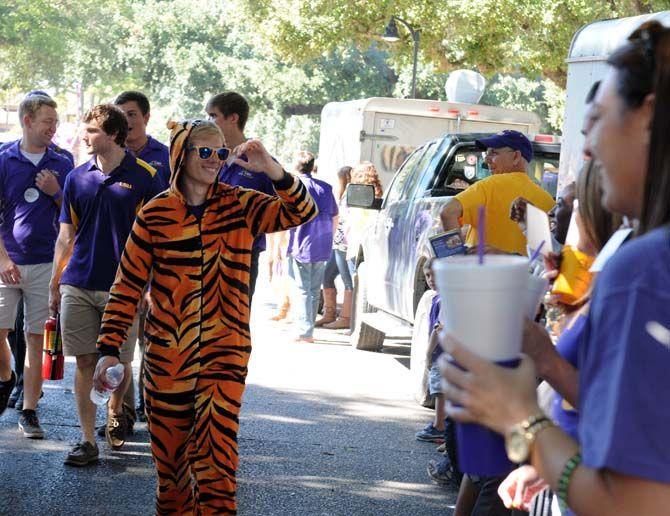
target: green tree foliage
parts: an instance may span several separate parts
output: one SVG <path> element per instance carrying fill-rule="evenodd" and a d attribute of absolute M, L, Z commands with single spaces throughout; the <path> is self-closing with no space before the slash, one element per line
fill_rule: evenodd
<path fill-rule="evenodd" d="M 401 0 L 264 0 L 237 0 L 248 17 L 253 21 L 277 54 L 298 62 L 311 59 L 325 51 L 353 42 L 365 47 L 371 39 L 378 39 L 391 15 L 399 16 L 421 31 L 421 59 L 444 71 L 455 68 L 475 68 L 488 75 L 501 72 L 548 76 L 562 82 L 565 71 L 564 61 L 572 36 L 580 26 L 598 19 L 627 16 L 667 9 L 670 5 L 669 0 L 453 0 L 431 1 Z M 406 39 L 402 44 L 395 44 L 397 63 L 406 65 L 411 58 L 412 48 L 408 33 L 399 25 Z"/>
<path fill-rule="evenodd" d="M 410 93 L 412 46 L 405 28 L 399 27 L 404 40 L 392 46 L 379 38 L 391 14 L 399 16 L 421 29 L 418 93 L 422 98 L 444 98 L 443 86 L 448 72 L 455 68 L 474 68 L 493 79 L 484 101 L 502 106 L 536 110 L 545 118 L 547 129 L 559 129 L 566 54 L 572 34 L 581 25 L 598 18 L 627 15 L 668 8 L 670 0 L 286 0 L 81 0 L 5 0 L 0 3 L 0 85 L 4 91 L 39 87 L 71 91 L 81 84 L 86 93 L 85 106 L 111 98 L 122 89 L 135 88 L 148 92 L 154 104 L 154 127 L 160 134 L 166 116 L 203 116 L 202 108 L 209 95 L 231 88 L 246 94 L 253 108 L 248 134 L 264 137 L 275 154 L 286 160 L 301 146 L 317 151 L 319 114 L 325 102 L 376 96 L 406 96 Z M 523 77 L 544 77 L 532 81 Z"/>

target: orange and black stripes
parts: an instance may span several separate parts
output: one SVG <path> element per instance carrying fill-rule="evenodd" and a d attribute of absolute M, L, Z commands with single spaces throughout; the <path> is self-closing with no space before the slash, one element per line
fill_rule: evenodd
<path fill-rule="evenodd" d="M 317 214 L 316 204 L 300 181 L 287 174 L 276 186 L 279 198 L 217 182 L 210 190 L 204 213 L 200 222 L 189 212 L 180 193 L 174 187 L 148 202 L 139 213 L 123 254 L 102 322 L 99 345 L 102 354 L 117 354 L 136 313 L 136 308 L 146 284 L 150 281 L 150 306 L 145 325 L 145 394 L 152 451 L 158 474 L 157 514 L 235 514 L 238 418 L 251 348 L 249 321 L 249 285 L 252 243 L 256 235 L 286 229 L 306 222 Z"/>

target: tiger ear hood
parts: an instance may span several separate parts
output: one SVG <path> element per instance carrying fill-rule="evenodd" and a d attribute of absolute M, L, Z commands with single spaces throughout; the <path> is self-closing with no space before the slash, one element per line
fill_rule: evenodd
<path fill-rule="evenodd" d="M 166 127 L 171 130 L 170 139 L 169 158 L 171 174 L 170 175 L 170 189 L 177 191 L 177 180 L 185 163 L 187 151 L 187 142 L 194 125 L 193 121 L 188 120 L 180 121 L 169 120 Z"/>

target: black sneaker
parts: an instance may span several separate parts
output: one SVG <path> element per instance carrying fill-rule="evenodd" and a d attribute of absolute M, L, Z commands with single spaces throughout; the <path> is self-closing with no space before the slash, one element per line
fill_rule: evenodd
<path fill-rule="evenodd" d="M 10 380 L 0 382 L 0 416 L 4 412 L 8 404 L 9 399 L 16 382 L 16 375 L 12 370 Z"/>
<path fill-rule="evenodd" d="M 460 486 L 462 475 L 454 469 L 448 457 L 445 457 L 439 461 L 430 460 L 427 467 L 428 474 L 435 483 L 442 485 L 450 485 L 456 487 Z"/>
<path fill-rule="evenodd" d="M 68 454 L 64 462 L 67 465 L 80 467 L 89 465 L 98 461 L 99 450 L 97 445 L 86 441 L 76 444 Z"/>
<path fill-rule="evenodd" d="M 24 437 L 32 439 L 43 439 L 45 434 L 44 430 L 41 427 L 35 410 L 28 410 L 22 410 L 18 424 L 19 430 L 23 432 Z"/>
<path fill-rule="evenodd" d="M 110 412 L 108 412 L 107 421 L 105 428 L 105 437 L 110 446 L 115 450 L 120 450 L 125 443 L 127 432 L 127 417 L 123 414 L 117 416 Z"/>
<path fill-rule="evenodd" d="M 140 404 L 136 409 L 137 421 L 142 422 L 146 422 L 146 419 L 145 408 L 143 404 Z"/>
<path fill-rule="evenodd" d="M 7 405 L 8 408 L 15 408 L 18 400 L 21 397 L 23 389 L 19 386 L 16 386 L 13 391 L 9 398 Z"/>

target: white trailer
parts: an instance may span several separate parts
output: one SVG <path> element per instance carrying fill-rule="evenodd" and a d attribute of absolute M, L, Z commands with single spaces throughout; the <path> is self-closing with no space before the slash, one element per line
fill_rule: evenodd
<path fill-rule="evenodd" d="M 428 100 L 385 98 L 378 97 L 351 101 L 327 103 L 322 110 L 318 161 L 320 177 L 334 184 L 337 171 L 343 166 L 353 166 L 362 161 L 371 161 L 377 167 L 384 187 L 388 186 L 396 171 L 415 147 L 446 133 L 498 132 L 507 129 L 514 129 L 527 134 L 539 133 L 541 120 L 535 113 L 476 104 Z"/>
<path fill-rule="evenodd" d="M 670 10 L 652 14 L 626 18 L 597 21 L 582 27 L 573 37 L 567 60 L 568 65 L 567 88 L 561 155 L 559 170 L 559 192 L 562 187 L 575 179 L 583 164 L 583 150 L 584 138 L 581 132 L 586 109 L 585 98 L 594 83 L 604 77 L 608 66 L 606 62 L 611 52 L 624 43 L 631 33 L 644 22 L 654 19 L 670 27 Z"/>

